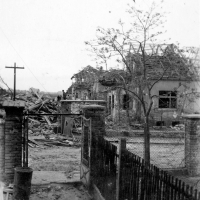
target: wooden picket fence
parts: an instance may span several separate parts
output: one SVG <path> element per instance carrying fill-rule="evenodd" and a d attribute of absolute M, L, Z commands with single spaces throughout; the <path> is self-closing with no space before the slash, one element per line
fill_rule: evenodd
<path fill-rule="evenodd" d="M 144 160 L 126 149 L 126 140 L 121 139 L 119 146 L 119 151 L 117 154 L 117 147 L 109 142 L 102 138 L 100 139 L 94 144 L 98 146 L 97 160 L 94 163 L 97 169 L 95 177 L 93 177 L 94 182 L 98 188 L 105 200 L 200 200 L 200 193 L 195 189 L 186 184 L 182 181 L 170 175 L 166 172 L 160 169 L 153 165 L 149 165 L 145 164 Z"/>
<path fill-rule="evenodd" d="M 95 174 L 93 173 L 95 177 L 93 177 L 93 182 L 98 188 L 102 195 L 105 199 L 114 200 L 116 199 L 116 190 L 117 170 L 117 155 L 118 157 L 117 151 L 117 147 L 108 141 L 101 137 L 98 137 L 98 140 L 93 139 L 92 144 L 92 145 L 96 147 L 96 152 L 94 162 L 91 163 L 91 165 L 95 166 Z"/>
<path fill-rule="evenodd" d="M 122 153 L 121 162 L 121 169 L 119 199 L 122 200 L 181 200 L 199 200 L 200 196 L 197 191 L 188 185 L 187 185 L 182 181 L 170 175 L 166 172 L 160 169 L 153 165 L 146 165 L 143 159 L 126 150 Z"/>

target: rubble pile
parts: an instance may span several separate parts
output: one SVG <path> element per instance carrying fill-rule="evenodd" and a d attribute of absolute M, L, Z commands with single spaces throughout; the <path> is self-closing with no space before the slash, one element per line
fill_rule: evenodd
<path fill-rule="evenodd" d="M 37 89 L 31 88 L 29 90 L 24 93 L 19 93 L 21 94 L 16 95 L 16 100 L 25 101 L 26 104 L 25 111 L 26 112 L 30 114 L 49 114 L 53 114 L 58 113 L 59 107 L 58 102 L 56 101 L 50 97 L 40 93 L 41 92 Z M 54 130 L 58 130 L 59 124 L 59 116 L 37 115 L 29 116 L 29 117 L 29 123 L 28 127 L 29 131 L 29 134 L 38 135 L 43 135 L 48 138 L 48 135 L 53 134 Z"/>
<path fill-rule="evenodd" d="M 28 136 L 39 136 L 41 138 L 38 142 L 29 140 L 28 146 L 35 148 L 45 146 L 50 146 L 48 147 L 57 146 L 80 146 L 80 137 L 82 129 L 81 128 L 81 119 L 74 119 L 72 132 L 79 135 L 76 137 L 72 134 L 71 137 L 65 137 L 61 135 L 61 116 L 57 115 L 50 115 L 53 114 L 61 113 L 60 108 L 60 102 L 49 96 L 40 92 L 39 89 L 31 88 L 27 91 L 21 92 L 16 95 L 15 99 L 18 101 L 24 101 L 25 105 L 24 114 L 28 113 Z M 11 96 L 6 96 L 3 100 L 10 100 Z M 1 116 L 1 111 L 0 114 Z"/>
<path fill-rule="evenodd" d="M 80 147 L 81 145 L 81 144 L 80 140 L 76 138 L 72 138 L 66 137 L 59 135 L 52 135 L 47 139 L 41 138 L 29 139 L 28 144 L 30 147 L 35 148 L 45 148 L 45 146 L 49 147 L 60 146 L 69 147 L 73 146 L 76 147 Z"/>
<path fill-rule="evenodd" d="M 170 126 L 171 129 L 179 131 L 181 130 L 185 130 L 185 125 L 183 124 L 178 124 L 174 126 Z"/>
<path fill-rule="evenodd" d="M 27 90 L 26 93 L 23 93 L 16 95 L 16 100 L 24 101 L 26 102 L 26 106 L 25 110 L 29 112 L 30 113 L 37 113 L 46 114 L 50 113 L 52 114 L 57 113 L 58 109 L 58 104 L 55 100 L 48 96 L 40 93 L 38 89 L 30 88 L 28 92 Z"/>

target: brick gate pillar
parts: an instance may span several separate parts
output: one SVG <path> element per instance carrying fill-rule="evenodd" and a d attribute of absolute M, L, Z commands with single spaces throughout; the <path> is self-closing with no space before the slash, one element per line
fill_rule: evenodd
<path fill-rule="evenodd" d="M 190 176 L 199 176 L 200 174 L 200 115 L 198 114 L 189 114 L 191 115 L 186 115 L 184 116 L 186 120 L 185 125 L 186 125 L 185 130 L 185 161 L 186 167 Z"/>
<path fill-rule="evenodd" d="M 94 105 L 85 105 L 81 106 L 82 113 L 85 118 L 88 119 L 90 118 L 91 120 L 91 133 L 89 153 L 89 166 L 90 172 L 89 177 L 90 177 L 88 182 L 91 183 L 93 177 L 96 177 L 95 174 L 98 173 L 98 169 L 95 165 L 96 162 L 94 161 L 97 161 L 99 156 L 98 157 L 97 145 L 96 141 L 97 141 L 99 136 L 102 137 L 105 135 L 105 108 L 104 106 L 96 105 L 92 104 Z"/>
<path fill-rule="evenodd" d="M 104 106 L 96 105 L 92 104 L 94 105 L 85 105 L 81 106 L 81 109 L 84 117 L 88 119 L 91 118 L 92 122 L 91 123 L 92 131 L 92 135 L 93 137 L 104 136 L 105 134 L 105 108 Z"/>
<path fill-rule="evenodd" d="M 22 165 L 22 148 L 23 142 L 22 144 L 23 138 L 22 132 L 23 118 L 23 113 L 25 106 L 25 102 L 21 101 L 17 101 L 7 100 L 3 102 L 2 107 L 5 110 L 6 114 L 4 132 L 4 146 L 5 144 L 4 151 L 4 159 L 5 157 L 4 164 L 4 182 L 8 183 L 12 183 L 14 179 L 14 168 L 19 166 L 20 168 Z"/>

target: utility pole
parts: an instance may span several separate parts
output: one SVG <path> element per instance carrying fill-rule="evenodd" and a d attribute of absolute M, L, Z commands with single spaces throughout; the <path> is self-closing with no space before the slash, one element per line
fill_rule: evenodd
<path fill-rule="evenodd" d="M 11 67 L 7 66 L 4 68 L 14 68 L 14 95 L 13 99 L 15 102 L 16 88 L 16 69 L 24 69 L 24 67 L 16 67 L 16 63 L 14 63 L 14 67 Z"/>

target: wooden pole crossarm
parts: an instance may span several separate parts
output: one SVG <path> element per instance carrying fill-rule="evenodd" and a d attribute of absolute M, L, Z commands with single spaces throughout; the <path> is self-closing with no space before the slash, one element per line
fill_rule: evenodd
<path fill-rule="evenodd" d="M 14 70 L 14 95 L 13 99 L 15 102 L 16 88 L 16 69 L 24 69 L 24 67 L 16 67 L 16 63 L 14 63 L 14 67 L 8 66 L 4 67 L 7 68 L 13 68 Z"/>
<path fill-rule="evenodd" d="M 24 69 L 24 67 L 15 67 L 17 69 Z M 13 67 L 5 66 L 7 67 L 4 68 L 15 68 Z"/>

